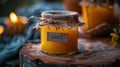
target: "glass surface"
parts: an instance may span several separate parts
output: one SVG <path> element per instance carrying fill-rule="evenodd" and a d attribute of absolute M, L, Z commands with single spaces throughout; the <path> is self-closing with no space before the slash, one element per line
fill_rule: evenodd
<path fill-rule="evenodd" d="M 78 27 L 77 26 L 73 29 L 75 30 L 67 29 L 69 28 L 64 28 L 56 29 L 55 27 L 51 26 L 49 28 L 46 26 L 42 26 L 41 29 L 41 50 L 46 53 L 52 55 L 70 55 L 76 53 L 77 51 L 78 36 Z M 54 38 L 58 39 L 58 43 L 57 41 L 51 41 L 53 40 L 50 41 L 46 38 L 48 38 L 48 33 L 47 35 L 48 32 L 53 33 L 57 33 L 56 35 L 53 35 L 52 38 Z M 57 37 L 57 35 L 58 34 L 59 35 L 59 34 L 63 34 L 64 35 L 60 36 L 60 38 L 63 37 L 61 38 L 65 38 L 68 40 L 61 39 L 64 41 L 59 41 L 59 36 Z"/>

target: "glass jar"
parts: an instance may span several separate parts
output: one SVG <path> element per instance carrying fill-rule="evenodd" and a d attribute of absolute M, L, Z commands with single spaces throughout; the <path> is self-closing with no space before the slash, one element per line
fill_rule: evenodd
<path fill-rule="evenodd" d="M 78 26 L 77 24 L 79 23 L 78 18 L 78 14 L 76 12 L 64 11 L 45 11 L 43 12 L 42 12 L 41 16 L 42 16 L 41 20 L 37 25 L 36 27 L 40 27 L 41 35 L 41 51 L 50 55 L 59 55 L 64 56 L 73 54 L 77 52 L 78 36 Z"/>
<path fill-rule="evenodd" d="M 99 33 L 94 33 L 97 35 L 98 34 L 102 35 L 101 34 L 103 35 L 108 33 L 112 31 L 111 27 L 115 24 L 115 20 L 116 16 L 114 12 L 114 0 L 85 0 L 83 1 L 84 5 L 82 6 L 82 10 L 83 16 L 82 14 L 83 20 L 84 24 L 85 22 L 84 31 L 87 31 L 93 29 L 94 30 L 95 29 L 96 30 L 97 29 L 97 31 L 99 31 Z M 104 26 L 104 24 L 108 25 L 110 26 Z M 103 30 L 102 23 L 104 27 L 104 28 Z M 98 29 L 96 28 L 100 28 L 99 27 L 102 29 Z M 93 35 L 95 34 L 90 34 Z"/>

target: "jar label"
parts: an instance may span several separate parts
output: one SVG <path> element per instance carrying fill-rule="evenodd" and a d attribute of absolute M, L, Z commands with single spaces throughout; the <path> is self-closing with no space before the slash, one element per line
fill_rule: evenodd
<path fill-rule="evenodd" d="M 60 42 L 67 43 L 68 41 L 68 34 L 62 33 L 49 32 L 47 34 L 47 41 L 51 41 Z"/>

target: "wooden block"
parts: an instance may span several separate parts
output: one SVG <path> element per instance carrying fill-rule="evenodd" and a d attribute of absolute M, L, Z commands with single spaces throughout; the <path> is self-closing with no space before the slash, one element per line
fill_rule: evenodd
<path fill-rule="evenodd" d="M 114 48 L 112 45 L 112 44 L 109 39 L 79 39 L 78 44 L 79 44 L 78 47 L 78 53 L 73 55 L 67 56 L 50 56 L 42 52 L 41 53 L 40 44 L 26 44 L 22 49 L 20 52 L 20 67 L 120 67 L 120 52 L 119 54 L 120 50 L 119 48 Z"/>

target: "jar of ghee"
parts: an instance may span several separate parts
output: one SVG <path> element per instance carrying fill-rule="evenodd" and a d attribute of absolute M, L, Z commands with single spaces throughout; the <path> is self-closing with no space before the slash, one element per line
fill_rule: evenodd
<path fill-rule="evenodd" d="M 111 30 L 111 27 L 115 24 L 115 20 L 114 5 L 114 0 L 86 0 L 88 1 L 84 0 L 84 3 L 82 7 L 82 11 L 83 15 L 82 13 L 83 20 L 84 24 L 85 22 L 84 31 L 87 31 L 91 29 L 99 27 L 99 25 L 102 25 L 104 23 L 108 25 L 109 25 L 110 28 L 109 29 L 107 29 L 108 27 L 107 25 L 103 30 L 104 31 L 101 31 L 102 29 L 98 29 L 98 32 L 100 30 L 100 32 L 98 33 L 96 33 L 96 35 L 99 34 L 105 34 L 109 32 L 111 32 L 112 28 Z"/>
<path fill-rule="evenodd" d="M 41 16 L 42 16 L 41 22 L 38 22 L 40 23 L 36 25 L 40 26 L 41 36 L 41 51 L 42 51 L 47 54 L 51 55 L 55 55 L 64 56 L 73 54 L 77 52 L 78 36 L 78 26 L 77 24 L 79 23 L 78 18 L 78 13 L 69 11 L 60 11 L 55 10 L 51 11 L 46 11 L 42 12 Z"/>

